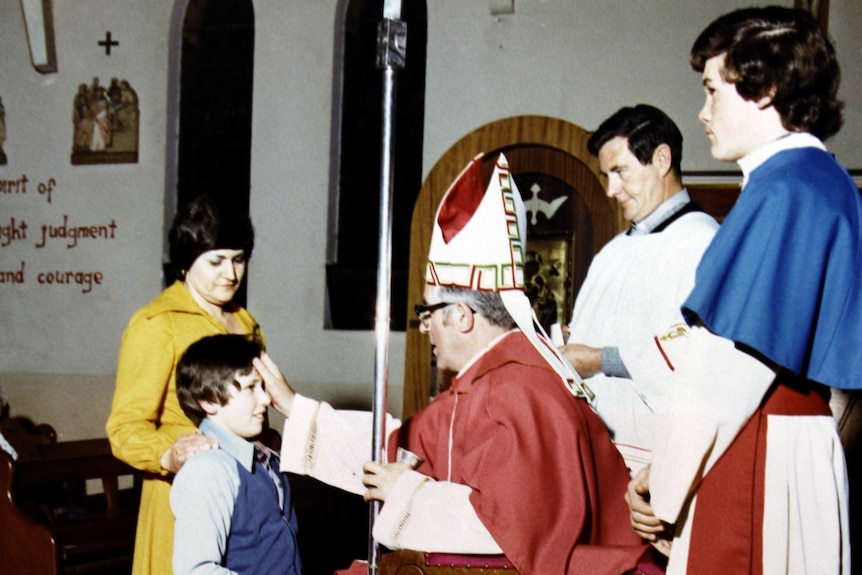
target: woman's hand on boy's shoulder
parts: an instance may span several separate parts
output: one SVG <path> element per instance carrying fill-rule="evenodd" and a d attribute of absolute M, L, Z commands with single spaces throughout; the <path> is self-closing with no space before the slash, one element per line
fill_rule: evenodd
<path fill-rule="evenodd" d="M 163 468 L 172 473 L 177 473 L 188 459 L 201 450 L 218 448 L 218 442 L 214 439 L 203 435 L 199 430 L 193 433 L 179 436 L 171 447 L 163 453 L 160 459 L 160 463 Z"/>

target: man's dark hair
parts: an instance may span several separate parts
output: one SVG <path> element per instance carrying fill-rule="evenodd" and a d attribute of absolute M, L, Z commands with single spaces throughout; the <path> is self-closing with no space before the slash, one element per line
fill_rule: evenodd
<path fill-rule="evenodd" d="M 188 347 L 177 364 L 176 373 L 176 390 L 179 403 L 186 415 L 197 425 L 206 417 L 206 412 L 200 407 L 200 401 L 206 401 L 224 406 L 230 398 L 230 386 L 240 390 L 236 375 L 248 375 L 253 368 L 253 359 L 260 356 L 263 346 L 257 341 L 246 336 L 234 334 L 222 334 L 202 338 Z"/>
<path fill-rule="evenodd" d="M 725 53 L 723 81 L 734 84 L 741 97 L 747 100 L 757 100 L 772 93 L 772 103 L 780 115 L 784 127 L 790 131 L 808 132 L 824 140 L 837 133 L 843 122 L 842 112 L 843 104 L 837 99 L 840 71 L 834 48 L 822 31 L 814 17 L 806 10 L 771 6 L 763 8 L 747 8 L 731 12 L 718 18 L 703 31 L 692 46 L 690 57 L 692 68 L 702 73 L 707 60 Z"/>
<path fill-rule="evenodd" d="M 251 221 L 246 212 L 211 196 L 203 195 L 182 206 L 177 212 L 169 232 L 170 258 L 171 264 L 181 273 L 187 271 L 198 257 L 205 252 L 217 249 L 236 249 L 243 250 L 246 261 L 250 260 L 253 251 L 255 232 Z"/>
<path fill-rule="evenodd" d="M 588 152 L 597 157 L 600 149 L 609 141 L 617 137 L 627 138 L 629 149 L 643 166 L 651 163 L 655 150 L 664 143 L 670 147 L 672 159 L 672 169 L 677 178 L 681 178 L 681 169 L 683 136 L 676 124 L 662 110 L 647 104 L 639 104 L 633 107 L 624 107 L 602 122 L 587 142 Z"/>

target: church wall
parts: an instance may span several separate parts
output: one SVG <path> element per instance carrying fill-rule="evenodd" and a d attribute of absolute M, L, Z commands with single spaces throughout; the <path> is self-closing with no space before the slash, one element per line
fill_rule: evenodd
<path fill-rule="evenodd" d="M 27 222 L 26 237 L 0 246 L 0 270 L 9 281 L 0 284 L 0 383 L 10 397 L 14 413 L 53 423 L 63 440 L 103 435 L 122 330 L 133 312 L 157 295 L 162 284 L 166 205 L 171 205 L 176 127 L 176 48 L 184 1 L 139 3 L 128 0 L 81 0 L 53 3 L 59 72 L 42 76 L 30 66 L 20 0 L 0 0 L 0 95 L 5 109 L 7 165 L 1 166 L 0 227 Z M 540 114 L 558 117 L 590 129 L 622 105 L 646 101 L 663 108 L 678 121 L 686 140 L 685 171 L 733 170 L 713 161 L 696 115 L 703 101 L 700 80 L 688 67 L 687 52 L 696 35 L 713 17 L 747 2 L 720 0 L 712 2 L 607 0 L 585 4 L 562 0 L 516 0 L 514 15 L 492 16 L 485 0 L 428 0 L 428 50 L 423 172 L 428 173 L 442 153 L 463 135 L 488 122 L 511 115 Z M 298 391 L 342 405 L 369 407 L 374 375 L 374 333 L 324 330 L 326 234 L 332 148 L 333 87 L 335 20 L 344 0 L 255 0 L 256 20 L 251 212 L 259 236 L 249 274 L 248 306 L 266 331 L 269 349 Z M 72 103 L 77 86 L 98 77 L 104 85 L 114 76 L 130 81 L 140 101 L 139 157 L 136 163 L 71 165 Z M 862 169 L 862 40 L 856 32 L 862 21 L 851 0 L 831 0 L 831 29 L 843 68 L 842 94 L 847 104 L 845 129 L 828 145 L 847 166 Z M 390 336 L 390 405 L 399 414 L 404 352 L 403 333 Z M 39 247 L 43 225 L 49 230 L 96 226 L 105 228 L 105 237 L 77 240 L 54 238 Z M 39 274 L 73 271 L 70 284 L 40 283 Z M 118 43 L 109 54 L 98 43 L 109 31 Z M 23 261 L 23 282 L 14 281 Z"/>
<path fill-rule="evenodd" d="M 54 424 L 62 440 L 102 435 L 109 406 L 119 340 L 130 314 L 160 290 L 164 204 L 167 59 L 166 37 L 170 15 L 169 3 L 99 2 L 53 2 L 58 72 L 42 75 L 31 66 L 20 1 L 2 0 L 0 7 L 0 50 L 4 54 L 0 74 L 0 93 L 5 109 L 7 165 L 0 167 L 0 226 L 14 226 L 19 235 L 0 250 L 0 267 L 5 281 L 0 286 L 0 382 L 10 398 L 13 413 Z M 128 80 L 138 95 L 140 110 L 138 163 L 72 165 L 73 101 L 80 84 L 90 85 L 95 77 L 106 87 L 113 76 Z M 112 46 L 110 56 L 100 44 L 109 30 L 119 45 Z M 86 237 L 91 227 L 98 227 L 97 237 Z M 16 279 L 8 276 L 10 270 L 23 271 Z"/>

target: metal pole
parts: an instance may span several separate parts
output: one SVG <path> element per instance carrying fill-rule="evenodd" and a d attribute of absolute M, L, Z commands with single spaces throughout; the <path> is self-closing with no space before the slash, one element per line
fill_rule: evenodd
<path fill-rule="evenodd" d="M 383 89 L 381 146 L 380 194 L 378 264 L 375 333 L 376 340 L 373 412 L 372 459 L 376 462 L 382 462 L 385 437 L 385 419 L 387 410 L 389 337 L 390 322 L 392 197 L 394 174 L 395 100 L 396 70 L 404 67 L 406 51 L 406 23 L 400 20 L 401 0 L 385 0 L 384 17 L 378 27 L 377 58 L 377 68 L 383 70 Z M 380 509 L 380 501 L 375 501 L 370 505 L 368 568 L 369 575 L 377 575 L 380 547 L 371 534 L 376 519 Z"/>

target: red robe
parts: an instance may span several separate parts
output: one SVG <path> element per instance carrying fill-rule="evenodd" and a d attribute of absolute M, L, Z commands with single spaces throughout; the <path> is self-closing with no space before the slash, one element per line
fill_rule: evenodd
<path fill-rule="evenodd" d="M 623 496 L 630 476 L 603 423 L 583 399 L 575 398 L 520 331 L 507 335 L 452 382 L 452 386 L 403 426 L 393 439 L 426 460 L 417 470 L 438 480 L 465 484 L 472 488 L 471 502 L 476 512 L 502 550 L 522 575 L 546 575 L 571 573 L 620 574 L 633 569 L 646 548 L 630 526 L 629 512 Z M 452 435 L 450 453 L 450 422 Z"/>

